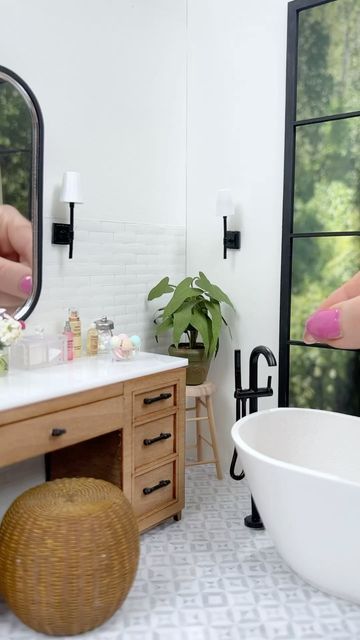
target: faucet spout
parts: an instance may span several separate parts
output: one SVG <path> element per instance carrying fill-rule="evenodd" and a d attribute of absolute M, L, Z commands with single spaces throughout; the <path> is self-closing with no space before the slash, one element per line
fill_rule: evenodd
<path fill-rule="evenodd" d="M 259 345 L 252 350 L 249 361 L 249 387 L 254 393 L 253 397 L 249 397 L 249 412 L 254 414 L 258 409 L 258 398 L 264 396 L 268 396 L 272 395 L 271 382 L 271 376 L 268 376 L 267 386 L 266 390 L 260 389 L 258 387 L 258 362 L 260 355 L 264 356 L 267 362 L 268 366 L 276 366 L 277 362 L 273 353 L 269 348 L 263 345 Z"/>

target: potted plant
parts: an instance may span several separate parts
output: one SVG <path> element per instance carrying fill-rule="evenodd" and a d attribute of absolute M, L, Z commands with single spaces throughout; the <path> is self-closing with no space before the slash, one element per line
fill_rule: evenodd
<path fill-rule="evenodd" d="M 172 294 L 165 307 L 159 308 L 156 313 L 154 321 L 156 327 L 155 332 L 155 338 L 158 339 L 159 335 L 171 329 L 173 343 L 169 348 L 169 354 L 187 358 L 189 362 L 187 370 L 186 384 L 191 385 L 202 384 L 206 379 L 211 360 L 218 353 L 220 332 L 223 322 L 229 328 L 222 314 L 221 304 L 225 303 L 234 309 L 232 302 L 226 294 L 216 285 L 211 283 L 201 270 L 198 276 L 192 277 L 187 277 L 177 285 L 170 284 L 168 276 L 164 278 L 152 288 L 148 295 L 149 301 L 167 294 Z M 187 336 L 187 342 L 179 342 L 184 334 Z"/>

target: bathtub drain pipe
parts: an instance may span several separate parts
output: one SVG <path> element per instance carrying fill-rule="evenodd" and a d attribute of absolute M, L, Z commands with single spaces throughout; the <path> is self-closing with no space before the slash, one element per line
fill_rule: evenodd
<path fill-rule="evenodd" d="M 271 385 L 271 376 L 268 375 L 267 386 L 263 388 L 258 388 L 258 359 L 260 355 L 264 355 L 269 366 L 276 366 L 276 360 L 274 355 L 271 350 L 267 347 L 260 345 L 252 350 L 250 357 L 249 368 L 249 389 L 243 390 L 241 384 L 241 350 L 235 350 L 234 355 L 235 383 L 235 389 L 234 396 L 236 400 L 236 421 L 246 416 L 246 404 L 249 399 L 250 410 L 248 412 L 253 413 L 258 410 L 258 398 L 263 397 L 272 396 L 273 392 Z M 247 527 L 259 529 L 263 529 L 264 527 L 252 495 L 251 496 L 251 514 L 244 518 L 244 523 Z M 235 468 L 238 456 L 235 446 L 230 467 L 230 476 L 235 480 L 240 480 L 244 478 L 245 474 L 243 469 L 240 474 L 235 473 Z"/>

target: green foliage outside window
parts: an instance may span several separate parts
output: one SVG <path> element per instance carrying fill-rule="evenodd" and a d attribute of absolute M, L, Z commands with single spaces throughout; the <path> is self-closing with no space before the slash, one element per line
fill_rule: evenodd
<path fill-rule="evenodd" d="M 294 202 L 294 232 L 360 231 L 360 116 L 298 126 L 296 132 Z M 360 21 L 360 0 L 338 0 L 300 12 L 299 27 L 297 103 L 297 120 L 327 116 L 350 111 L 360 111 L 360 41 L 358 36 Z M 290 339 L 301 340 L 305 320 L 327 295 L 360 268 L 360 238 L 355 236 L 341 237 L 294 238 L 293 247 Z M 360 369 L 359 352 L 292 346 L 290 352 L 290 404 L 345 412 L 360 415 L 359 397 Z"/>

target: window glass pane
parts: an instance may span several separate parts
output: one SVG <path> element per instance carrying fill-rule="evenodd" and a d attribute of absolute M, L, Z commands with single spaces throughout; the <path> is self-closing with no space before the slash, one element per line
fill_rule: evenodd
<path fill-rule="evenodd" d="M 359 110 L 360 82 L 360 40 L 359 36 L 360 4 L 359 0 L 338 0 L 300 11 L 299 18 L 298 61 L 297 120 Z"/>
<path fill-rule="evenodd" d="M 360 256 L 360 237 L 354 236 L 334 236 L 336 237 L 298 238 L 294 239 L 293 245 L 290 336 L 291 340 L 302 340 L 304 324 L 307 318 L 328 295 L 350 277 L 359 270 Z"/>
<path fill-rule="evenodd" d="M 289 406 L 313 408 L 340 412 L 360 416 L 360 394 L 353 391 L 360 389 L 360 352 L 312 347 L 290 346 L 290 373 Z"/>
<path fill-rule="evenodd" d="M 294 206 L 294 232 L 339 231 L 349 231 L 360 230 L 360 117 L 346 119 L 298 127 L 296 131 Z"/>

